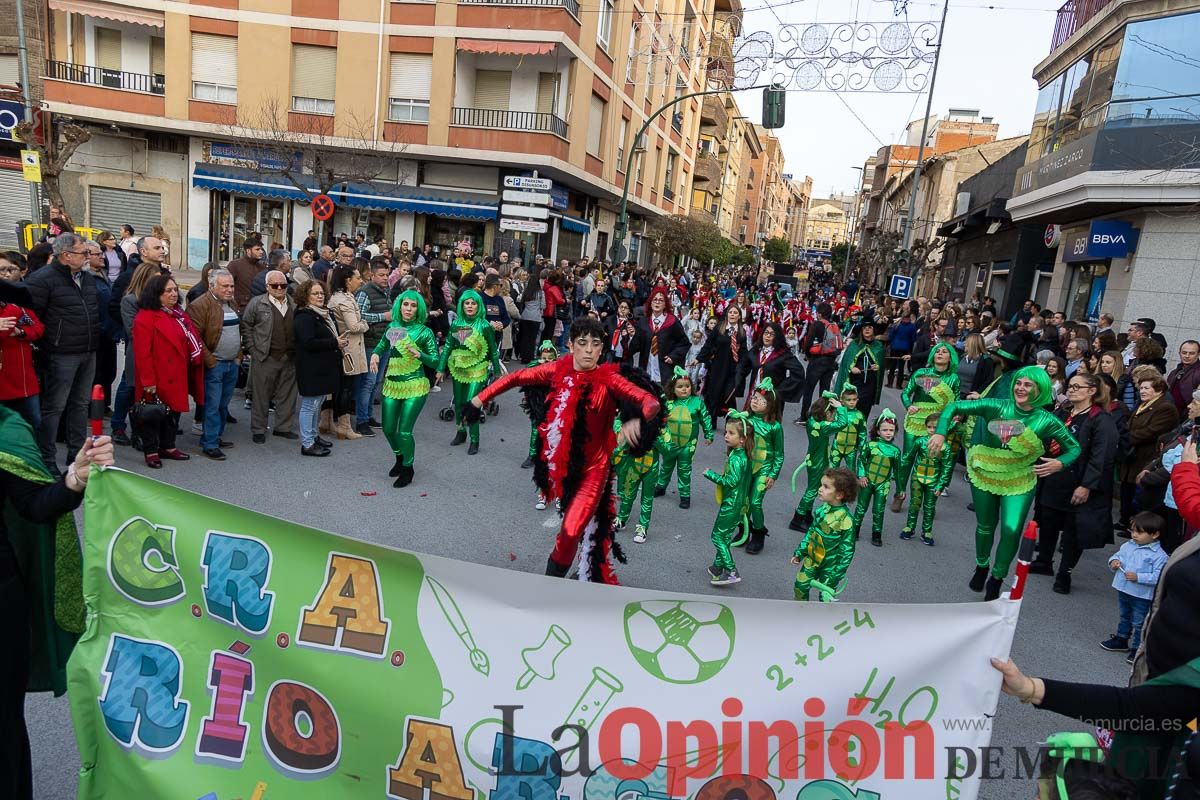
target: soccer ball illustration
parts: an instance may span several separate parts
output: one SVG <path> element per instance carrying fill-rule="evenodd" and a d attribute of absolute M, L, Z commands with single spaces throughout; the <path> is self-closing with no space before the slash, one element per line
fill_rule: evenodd
<path fill-rule="evenodd" d="M 724 667 L 732 654 L 735 638 L 735 622 L 733 613 L 728 607 L 715 603 L 692 601 L 668 601 L 653 600 L 629 603 L 624 610 L 624 630 L 630 653 L 640 666 L 653 676 L 667 682 L 679 684 L 691 684 L 703 682 L 717 675 Z"/>

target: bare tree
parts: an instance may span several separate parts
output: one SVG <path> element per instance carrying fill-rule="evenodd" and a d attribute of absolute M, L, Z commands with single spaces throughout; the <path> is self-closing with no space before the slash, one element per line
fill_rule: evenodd
<path fill-rule="evenodd" d="M 32 122 L 20 122 L 14 129 L 14 136 L 26 143 L 24 147 L 37 151 L 41 162 L 42 188 L 50 204 L 62 211 L 61 216 L 68 224 L 74 225 L 69 210 L 64 202 L 60 184 L 60 178 L 69 161 L 77 149 L 92 138 L 91 132 L 86 128 L 74 123 L 68 123 L 57 127 L 56 132 L 46 131 L 45 144 L 36 144 Z M 35 224 L 41 220 L 34 220 Z"/>

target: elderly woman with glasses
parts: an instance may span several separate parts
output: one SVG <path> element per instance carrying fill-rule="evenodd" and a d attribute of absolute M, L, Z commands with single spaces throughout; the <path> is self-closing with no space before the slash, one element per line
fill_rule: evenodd
<path fill-rule="evenodd" d="M 1112 542 L 1113 468 L 1118 448 L 1119 435 L 1115 419 L 1106 411 L 1109 401 L 1109 387 L 1099 376 L 1077 371 L 1066 384 L 1067 400 L 1056 413 L 1079 444 L 1080 457 L 1060 472 L 1041 478 L 1035 513 L 1039 528 L 1038 550 L 1029 570 L 1032 574 L 1055 575 L 1053 560 L 1061 538 L 1062 554 L 1053 588 L 1056 593 L 1069 594 L 1071 586 L 1071 574 L 1084 550 L 1100 548 Z"/>

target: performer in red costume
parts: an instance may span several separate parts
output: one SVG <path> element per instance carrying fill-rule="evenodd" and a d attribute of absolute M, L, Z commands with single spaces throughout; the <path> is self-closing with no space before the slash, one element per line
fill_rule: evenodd
<path fill-rule="evenodd" d="M 473 398 L 468 413 L 478 415 L 484 405 L 514 386 L 526 387 L 526 405 L 537 426 L 537 444 L 533 480 L 548 499 L 562 499 L 563 520 L 545 574 L 565 578 L 581 548 L 579 580 L 617 584 L 616 576 L 609 558 L 610 550 L 623 564 L 625 559 L 612 534 L 615 511 L 611 454 L 619 440 L 635 458 L 652 448 L 665 422 L 664 405 L 660 387 L 639 369 L 599 363 L 607 334 L 600 321 L 584 316 L 574 321 L 570 330 L 570 354 L 558 360 L 514 372 L 500 378 Z M 614 420 L 619 413 L 623 422 L 619 434 L 614 432 Z"/>

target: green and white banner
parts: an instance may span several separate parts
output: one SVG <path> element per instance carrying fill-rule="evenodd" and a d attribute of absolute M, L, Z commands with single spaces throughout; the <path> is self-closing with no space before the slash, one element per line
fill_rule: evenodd
<path fill-rule="evenodd" d="M 985 716 L 995 712 L 1000 682 L 987 657 L 1008 655 L 1020 604 L 1007 601 L 949 605 L 810 604 L 680 594 L 582 584 L 379 547 L 308 528 L 197 495 L 116 468 L 93 476 L 85 501 L 87 630 L 69 662 L 70 699 L 83 768 L 78 797 L 216 799 L 387 798 L 433 800 L 624 800 L 629 791 L 653 800 L 892 800 L 977 797 L 977 780 L 947 778 L 957 754 L 989 745 Z"/>

